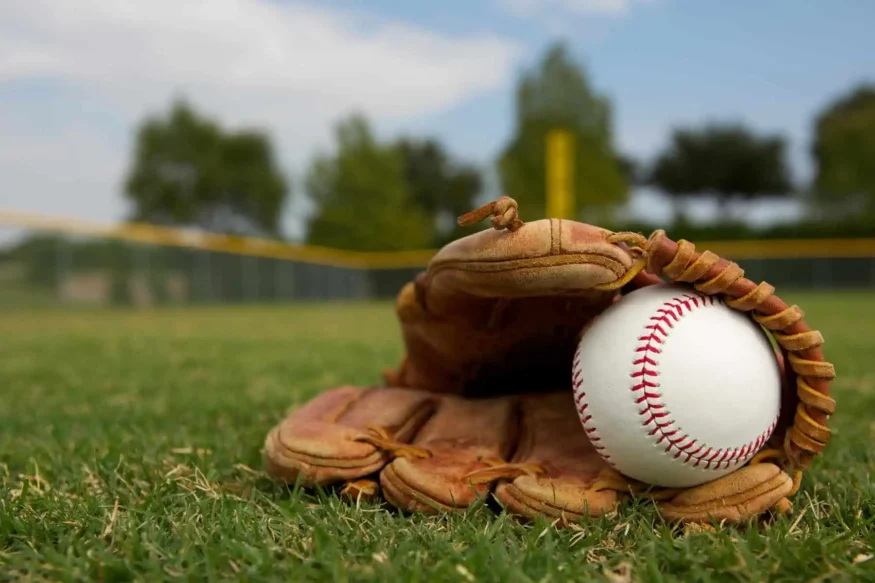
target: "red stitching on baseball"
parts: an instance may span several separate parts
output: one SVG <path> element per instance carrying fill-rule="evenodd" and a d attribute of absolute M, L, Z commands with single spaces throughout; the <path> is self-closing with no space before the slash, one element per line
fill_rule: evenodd
<path fill-rule="evenodd" d="M 658 331 L 664 336 L 666 336 L 666 333 L 659 324 L 652 324 L 654 325 L 649 325 L 644 328 L 652 331 L 651 335 L 654 331 Z"/>
<path fill-rule="evenodd" d="M 633 360 L 632 365 L 639 367 L 629 375 L 636 380 L 630 389 L 633 393 L 643 391 L 642 395 L 636 397 L 635 403 L 645 405 L 638 413 L 647 419 L 641 423 L 646 428 L 651 428 L 649 435 L 661 434 L 656 444 L 669 441 L 664 453 L 675 451 L 674 460 L 685 454 L 684 464 L 692 461 L 695 468 L 704 463 L 705 469 L 729 468 L 733 464 L 737 464 L 760 448 L 777 425 L 777 417 L 767 429 L 752 441 L 742 446 L 729 449 L 715 449 L 701 445 L 693 451 L 687 451 L 698 443 L 687 434 L 674 438 L 680 429 L 665 430 L 674 424 L 673 419 L 663 420 L 669 413 L 661 410 L 665 408 L 658 390 L 659 383 L 648 379 L 659 376 L 658 363 L 649 354 L 662 354 L 657 345 L 662 345 L 668 334 L 662 325 L 672 329 L 682 316 L 693 311 L 691 304 L 697 308 L 716 304 L 713 296 L 685 295 L 664 303 L 650 319 L 651 324 L 644 326 L 650 333 L 637 338 L 641 345 L 636 348 L 635 353 L 645 353 L 642 357 Z M 587 425 L 593 415 L 588 415 L 583 420 L 584 428 L 592 442 L 601 441 L 595 434 L 598 428 Z M 580 402 L 587 395 L 581 389 L 583 382 L 579 377 L 579 368 L 575 373 L 575 389 L 578 393 L 576 403 Z M 575 354 L 573 367 L 578 368 L 581 357 L 579 350 Z M 598 450 L 606 449 L 604 445 L 593 445 Z M 607 461 L 611 464 L 609 455 L 602 454 Z M 580 413 L 588 407 L 585 402 Z"/>
<path fill-rule="evenodd" d="M 640 383 L 632 386 L 631 389 L 633 392 L 648 388 L 654 388 L 658 386 L 657 384 L 653 382 L 646 379 L 642 379 Z"/>
<path fill-rule="evenodd" d="M 674 319 L 675 323 L 679 321 L 679 316 L 675 311 L 674 309 L 669 309 L 663 308 L 657 311 L 664 316 L 670 316 Z"/>
<path fill-rule="evenodd" d="M 662 353 L 661 352 L 661 350 L 653 346 L 648 344 L 648 345 L 643 346 L 636 349 L 636 352 L 650 352 L 658 354 Z"/>

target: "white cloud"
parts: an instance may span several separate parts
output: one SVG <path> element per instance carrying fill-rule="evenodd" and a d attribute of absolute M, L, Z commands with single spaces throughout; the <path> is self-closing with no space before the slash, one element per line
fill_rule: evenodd
<path fill-rule="evenodd" d="M 185 90 L 200 100 L 231 107 L 225 113 L 246 119 L 265 118 L 264 110 L 247 106 L 270 104 L 292 121 L 298 115 L 284 104 L 290 100 L 319 110 L 358 107 L 376 115 L 411 116 L 448 106 L 473 93 L 495 87 L 505 81 L 517 51 L 515 47 L 498 38 L 455 38 L 401 23 L 369 21 L 360 15 L 346 15 L 306 4 L 279 4 L 265 0 L 152 0 L 145 2 L 127 0 L 83 0 L 60 3 L 49 0 L 32 0 L 5 7 L 0 31 L 0 81 L 46 76 L 91 85 L 134 114 L 147 104 L 162 105 L 170 91 Z"/>
<path fill-rule="evenodd" d="M 589 41 L 600 42 L 607 33 L 607 21 L 617 22 L 628 16 L 631 11 L 638 6 L 657 2 L 657 0 L 495 0 L 501 9 L 511 16 L 527 21 L 540 28 L 546 33 L 554 37 L 579 38 L 584 35 Z"/>
<path fill-rule="evenodd" d="M 654 0 L 500 0 L 505 9 L 512 14 L 519 17 L 528 17 L 542 15 L 546 12 L 555 17 L 562 13 L 574 16 L 600 16 L 617 17 L 626 15 L 633 4 L 650 2 Z"/>
<path fill-rule="evenodd" d="M 14 83 L 47 80 L 72 88 L 93 106 L 107 108 L 107 119 L 121 119 L 128 134 L 143 115 L 165 108 L 175 95 L 186 95 L 199 107 L 230 125 L 246 124 L 268 127 L 280 146 L 284 162 L 299 164 L 326 140 L 332 122 L 356 109 L 381 122 L 396 123 L 454 106 L 472 96 L 510 83 L 519 47 L 501 38 L 486 35 L 461 37 L 359 13 L 334 11 L 311 3 L 281 3 L 270 0 L 81 0 L 75 1 L 29 0 L 4 4 L 0 10 L 0 95 Z M 70 148 L 76 151 L 77 167 L 62 166 L 79 197 L 99 196 L 103 204 L 118 198 L 118 192 L 104 192 L 110 183 L 118 188 L 123 157 L 117 150 L 118 136 L 102 136 L 98 130 L 79 127 L 70 119 L 71 127 L 51 132 L 32 127 L 30 136 L 0 131 L 0 155 L 4 169 L 19 177 L 28 195 L 2 204 L 25 206 L 39 198 L 57 202 L 56 177 L 39 179 L 40 169 L 51 168 L 58 153 Z M 76 168 L 105 168 L 107 177 L 99 184 L 81 174 Z M 22 151 L 15 150 L 22 143 L 32 144 Z M 0 175 L 0 190 L 9 182 Z"/>

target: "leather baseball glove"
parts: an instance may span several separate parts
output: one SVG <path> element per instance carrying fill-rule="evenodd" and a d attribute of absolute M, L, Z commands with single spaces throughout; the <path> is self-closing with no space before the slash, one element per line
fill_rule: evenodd
<path fill-rule="evenodd" d="M 742 521 L 788 510 L 804 471 L 825 447 L 831 434 L 826 422 L 836 406 L 828 391 L 835 369 L 823 359 L 821 334 L 807 326 L 801 308 L 784 303 L 768 283 L 754 284 L 736 264 L 684 241 L 674 242 L 661 230 L 646 238 L 636 233 L 617 233 L 575 221 L 548 219 L 523 224 L 513 199 L 503 197 L 458 219 L 467 226 L 492 217 L 492 227 L 452 242 L 435 255 L 424 272 L 400 291 L 396 307 L 406 351 L 399 368 L 385 372 L 382 387 L 343 386 L 323 393 L 292 412 L 266 435 L 264 455 L 269 474 L 283 481 L 308 487 L 338 485 L 345 496 L 381 496 L 392 505 L 406 511 L 435 512 L 459 510 L 493 496 L 505 510 L 521 517 L 545 516 L 560 524 L 612 513 L 625 496 L 652 498 L 663 518 L 685 522 Z M 629 291 L 665 281 L 678 282 L 705 294 L 721 296 L 730 307 L 750 314 L 776 341 L 785 383 L 781 417 L 770 441 L 749 463 L 728 475 L 697 487 L 678 490 L 654 488 L 620 475 L 603 460 L 583 431 L 572 394 L 572 362 L 577 343 L 595 317 Z"/>

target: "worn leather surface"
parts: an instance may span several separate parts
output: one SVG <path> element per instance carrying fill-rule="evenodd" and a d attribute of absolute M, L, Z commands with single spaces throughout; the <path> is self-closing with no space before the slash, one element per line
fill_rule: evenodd
<path fill-rule="evenodd" d="M 289 415 L 266 437 L 265 452 L 269 472 L 278 479 L 307 486 L 353 483 L 353 490 L 375 487 L 377 481 L 385 500 L 400 510 L 429 513 L 463 510 L 494 496 L 502 508 L 525 519 L 543 516 L 565 523 L 612 514 L 624 495 L 614 490 L 592 488 L 607 466 L 580 428 L 570 390 L 483 399 L 431 395 L 411 389 L 342 387 L 326 392 Z M 689 522 L 741 522 L 784 504 L 793 486 L 792 479 L 772 463 L 763 463 L 745 468 L 699 487 L 689 489 L 666 501 L 657 502 L 658 511 L 667 519 Z M 367 434 L 367 426 L 394 427 L 397 442 L 411 444 L 429 453 L 428 457 L 394 456 L 358 439 Z M 537 472 L 502 477 L 502 464 L 537 468 Z"/>
<path fill-rule="evenodd" d="M 825 420 L 835 407 L 827 389 L 833 366 L 823 361 L 819 333 L 809 330 L 798 307 L 785 305 L 767 284 L 752 284 L 735 264 L 695 250 L 686 242 L 675 243 L 658 231 L 637 255 L 605 229 L 571 221 L 541 220 L 507 230 L 484 230 L 449 244 L 434 257 L 427 270 L 399 291 L 396 308 L 406 355 L 397 368 L 385 371 L 385 387 L 365 388 L 347 386 L 329 390 L 288 414 L 266 437 L 264 452 L 268 472 L 278 479 L 307 486 L 346 484 L 345 494 L 372 495 L 379 489 L 387 502 L 404 511 L 431 512 L 462 510 L 491 497 L 510 513 L 523 517 L 545 516 L 563 523 L 612 513 L 627 494 L 622 483 L 607 489 L 599 478 L 607 466 L 592 447 L 580 425 L 571 398 L 571 361 L 578 340 L 596 316 L 626 291 L 667 280 L 684 282 L 703 292 L 724 294 L 734 308 L 750 312 L 769 330 L 778 331 L 781 365 L 788 359 L 781 431 L 776 432 L 771 446 L 781 449 L 785 435 L 790 435 L 789 452 L 805 465 L 824 448 L 829 435 Z M 740 522 L 786 508 L 797 485 L 777 464 L 758 463 L 696 488 L 686 490 L 655 503 L 663 518 L 688 522 Z M 504 201 L 495 211 L 501 215 L 500 225 L 515 225 L 515 205 Z M 622 239 L 643 246 L 644 237 L 631 235 Z M 639 271 L 641 252 L 646 252 L 646 271 Z M 607 290 L 604 284 L 628 282 L 619 289 Z"/>
<path fill-rule="evenodd" d="M 750 517 L 761 514 L 785 501 L 793 487 L 792 478 L 771 462 L 756 465 L 744 467 L 733 473 L 698 487 L 686 490 L 669 501 L 659 503 L 659 512 L 668 519 L 701 522 L 715 521 L 740 522 Z"/>
<path fill-rule="evenodd" d="M 491 489 L 491 484 L 473 484 L 465 477 L 473 472 L 487 468 L 487 461 L 508 459 L 517 439 L 516 400 L 509 397 L 471 400 L 449 397 L 442 400 L 438 409 L 413 440 L 413 444 L 430 452 L 429 458 L 401 457 L 395 459 L 380 473 L 380 482 L 387 499 L 394 505 L 402 509 L 427 511 L 463 509 L 487 497 Z"/>
<path fill-rule="evenodd" d="M 375 425 L 387 428 L 401 441 L 410 440 L 434 411 L 435 403 L 433 395 L 417 390 L 399 391 L 383 388 L 367 388 L 344 386 L 321 394 L 290 414 L 269 432 L 264 445 L 264 456 L 269 473 L 289 483 L 298 481 L 305 486 L 323 486 L 356 479 L 377 472 L 387 463 L 389 454 L 368 443 L 356 440 L 366 435 L 369 426 Z"/>
<path fill-rule="evenodd" d="M 556 389 L 570 386 L 570 366 L 577 337 L 584 325 L 611 303 L 617 292 L 593 290 L 596 285 L 618 280 L 632 264 L 632 258 L 620 247 L 605 240 L 610 231 L 572 221 L 544 220 L 526 224 L 516 232 L 483 231 L 450 243 L 433 258 L 426 271 L 400 291 L 396 306 L 407 356 L 395 379 L 399 385 L 462 395 L 506 394 L 534 386 Z"/>
<path fill-rule="evenodd" d="M 401 388 L 372 389 L 341 387 L 325 393 L 291 414 L 268 435 L 265 452 L 270 473 L 290 483 L 329 485 L 377 476 L 384 498 L 398 509 L 431 513 L 463 509 L 487 500 L 494 491 L 498 501 L 516 515 L 533 517 L 539 513 L 570 520 L 614 511 L 618 497 L 615 491 L 591 491 L 591 487 L 606 466 L 581 429 L 569 391 L 474 399 L 452 396 L 431 397 L 423 392 Z M 399 429 L 395 436 L 399 443 L 408 443 L 429 453 L 428 457 L 384 455 L 372 445 L 355 440 L 367 434 L 366 428 L 383 423 Z M 539 466 L 543 473 L 505 478 L 487 475 L 489 470 L 505 463 Z M 486 471 L 486 479 L 474 480 L 471 475 Z"/>
<path fill-rule="evenodd" d="M 527 395 L 520 400 L 520 437 L 512 463 L 539 465 L 545 472 L 541 475 L 525 475 L 502 481 L 496 487 L 496 498 L 513 513 L 530 518 L 539 515 L 568 520 L 576 520 L 586 516 L 599 516 L 616 510 L 618 494 L 611 490 L 596 491 L 592 489 L 601 472 L 608 467 L 582 430 L 579 418 L 574 407 L 573 396 L 569 390 L 554 393 Z"/>

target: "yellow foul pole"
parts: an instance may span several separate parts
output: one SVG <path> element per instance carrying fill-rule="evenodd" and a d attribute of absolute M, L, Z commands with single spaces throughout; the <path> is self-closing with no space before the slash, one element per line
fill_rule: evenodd
<path fill-rule="evenodd" d="M 546 147 L 546 218 L 576 219 L 576 204 L 574 190 L 574 147 L 572 135 L 564 130 L 553 130 L 547 134 Z"/>

